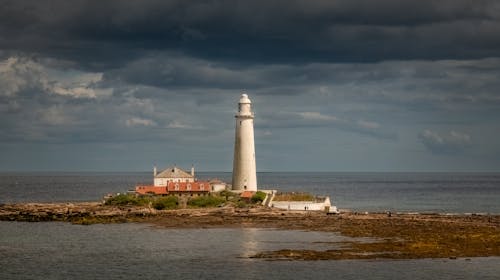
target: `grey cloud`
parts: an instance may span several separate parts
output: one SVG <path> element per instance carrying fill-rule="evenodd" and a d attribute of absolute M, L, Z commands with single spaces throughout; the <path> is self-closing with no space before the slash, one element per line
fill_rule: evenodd
<path fill-rule="evenodd" d="M 464 152 L 472 144 L 470 135 L 463 133 L 452 131 L 446 134 L 440 134 L 436 132 L 429 130 L 425 130 L 419 134 L 418 138 L 429 151 L 435 154 L 455 154 Z"/>
<path fill-rule="evenodd" d="M 408 59 L 479 58 L 499 55 L 500 42 L 497 36 L 500 24 L 499 5 L 496 1 L 420 1 L 416 2 L 388 0 L 380 1 L 230 1 L 105 1 L 61 1 L 52 1 L 51 5 L 38 1 L 4 1 L 0 17 L 0 45 L 3 50 L 34 53 L 76 61 L 78 66 L 96 70 L 108 69 L 123 65 L 130 59 L 136 59 L 142 56 L 144 50 L 179 51 L 200 58 L 250 63 L 335 61 L 377 61 L 395 59 Z"/>
<path fill-rule="evenodd" d="M 37 88 L 44 92 L 49 82 L 44 71 L 43 66 L 27 58 L 19 57 L 10 57 L 0 63 L 0 83 L 1 87 L 0 92 L 0 98 L 12 98 L 19 94 L 30 90 L 34 88 Z"/>
<path fill-rule="evenodd" d="M 184 92 L 171 92 L 156 88 L 133 85 L 116 85 L 116 91 L 121 91 L 121 94 L 115 94 L 115 85 L 102 80 L 100 73 L 89 73 L 67 69 L 52 68 L 26 58 L 10 58 L 1 65 L 0 74 L 0 87 L 7 89 L 1 97 L 0 110 L 0 126 L 2 130 L 0 142 L 4 143 L 27 142 L 52 143 L 111 142 L 146 140 L 151 141 L 181 141 L 183 134 L 177 133 L 175 129 L 187 128 L 205 130 L 206 135 L 214 133 L 204 127 L 214 127 L 210 123 L 218 120 L 217 118 L 204 120 L 200 115 L 209 113 L 216 117 L 221 96 L 207 90 L 202 94 L 188 90 Z M 149 97 L 140 95 L 136 92 L 149 92 Z"/>
<path fill-rule="evenodd" d="M 303 65 L 287 65 L 283 64 L 236 66 L 225 63 L 187 57 L 180 55 L 153 54 L 146 58 L 132 61 L 120 68 L 102 73 L 81 71 L 70 67 L 64 62 L 16 58 L 18 65 L 0 73 L 5 88 L 9 88 L 12 79 L 17 82 L 13 85 L 31 85 L 25 89 L 12 87 L 7 101 L 0 108 L 5 115 L 4 123 L 10 122 L 13 128 L 20 119 L 11 115 L 23 111 L 34 112 L 39 109 L 58 108 L 65 111 L 76 120 L 86 120 L 71 128 L 75 131 L 94 124 L 97 137 L 82 135 L 79 139 L 97 141 L 103 135 L 111 140 L 122 133 L 113 131 L 124 128 L 128 120 L 137 119 L 148 120 L 160 127 L 230 127 L 221 122 L 226 115 L 232 115 L 233 100 L 242 88 L 247 88 L 255 98 L 257 112 L 262 118 L 256 124 L 262 127 L 333 127 L 343 130 L 381 138 L 396 139 L 397 135 L 389 124 L 397 122 L 415 122 L 411 117 L 422 111 L 427 118 L 418 115 L 420 121 L 434 122 L 467 121 L 474 124 L 488 113 L 488 118 L 497 118 L 500 97 L 496 89 L 500 87 L 500 83 L 497 78 L 500 73 L 500 60 L 492 58 L 480 60 L 458 61 L 396 61 L 365 64 L 315 63 Z M 29 130 L 28 123 L 44 125 L 43 121 L 63 125 L 55 111 L 37 114 L 27 114 L 23 122 L 23 130 Z M 332 121 L 306 119 L 295 114 L 291 116 L 275 112 L 275 107 L 259 103 L 280 104 L 281 112 L 318 112 L 327 116 L 336 116 L 340 120 Z M 79 135 L 69 133 L 60 135 L 54 130 L 57 135 L 70 141 Z M 155 133 L 149 133 L 141 138 L 156 138 Z M 202 118 L 205 113 L 216 118 Z M 485 74 L 476 69 L 488 68 Z M 138 124 L 127 128 L 139 129 Z M 113 133 L 105 133 L 111 126 Z M 24 69 L 20 75 L 18 68 Z"/>
<path fill-rule="evenodd" d="M 255 86 L 259 86 L 260 81 L 256 78 L 255 73 L 250 73 L 244 69 L 231 69 L 224 65 L 220 65 L 210 61 L 191 58 L 174 54 L 168 55 L 161 55 L 143 58 L 133 61 L 121 68 L 109 71 L 105 73 L 104 79 L 112 81 L 123 81 L 134 84 L 141 84 L 162 87 L 208 87 L 241 88 Z"/>
<path fill-rule="evenodd" d="M 103 84 L 108 84 L 115 87 L 119 84 L 123 83 L 132 85 L 136 84 L 159 87 L 177 91 L 182 88 L 198 89 L 198 96 L 210 89 L 239 90 L 248 89 L 259 95 L 313 95 L 319 98 L 324 97 L 331 101 L 369 101 L 373 103 L 387 104 L 391 103 L 413 110 L 432 110 L 456 105 L 477 106 L 498 103 L 500 97 L 496 89 L 500 87 L 500 82 L 497 78 L 500 73 L 500 60 L 494 58 L 460 61 L 454 60 L 432 61 L 396 61 L 360 64 L 346 63 L 316 63 L 293 65 L 284 64 L 235 66 L 222 62 L 191 58 L 181 55 L 152 54 L 150 57 L 131 62 L 123 67 L 104 73 Z M 484 73 L 475 68 L 488 68 Z M 136 92 L 142 96 L 147 96 L 147 92 Z"/>
<path fill-rule="evenodd" d="M 351 119 L 328 114 L 320 112 L 303 111 L 301 112 L 285 112 L 281 111 L 279 112 L 266 113 L 260 116 L 262 119 L 256 123 L 256 126 L 261 129 L 268 131 L 273 128 L 324 128 L 326 129 L 331 128 L 353 133 L 382 139 L 395 140 L 398 138 L 396 133 L 376 122 L 362 119 Z"/>

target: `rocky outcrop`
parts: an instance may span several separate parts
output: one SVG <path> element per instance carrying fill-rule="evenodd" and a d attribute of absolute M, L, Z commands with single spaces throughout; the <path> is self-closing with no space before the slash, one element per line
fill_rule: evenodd
<path fill-rule="evenodd" d="M 83 202 L 81 203 L 31 203 L 9 204 L 0 205 L 0 220 L 7 221 L 45 222 L 48 221 L 64 221 L 76 223 L 110 222 L 121 219 L 125 221 L 127 217 L 138 216 L 142 217 L 154 214 L 156 210 L 147 208 L 110 207 L 94 202 Z"/>

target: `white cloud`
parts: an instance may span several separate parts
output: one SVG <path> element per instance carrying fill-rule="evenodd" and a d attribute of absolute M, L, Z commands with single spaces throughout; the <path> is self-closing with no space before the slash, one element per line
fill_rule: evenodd
<path fill-rule="evenodd" d="M 43 90 L 48 88 L 48 80 L 46 76 L 44 67 L 38 63 L 26 58 L 18 57 L 12 57 L 0 62 L 0 96 L 12 97 L 21 91 L 30 88 L 37 88 Z"/>
<path fill-rule="evenodd" d="M 0 96 L 12 97 L 23 90 L 30 89 L 34 90 L 39 93 L 49 93 L 76 98 L 94 98 L 111 96 L 112 92 L 112 88 L 99 88 L 95 85 L 102 80 L 103 73 L 89 73 L 73 70 L 59 70 L 49 68 L 31 59 L 24 57 L 10 57 L 0 63 Z"/>
<path fill-rule="evenodd" d="M 299 115 L 300 119 L 292 120 L 291 121 L 285 118 L 281 118 L 281 122 L 287 126 L 316 127 L 320 126 L 331 127 L 346 131 L 362 134 L 378 138 L 393 139 L 397 139 L 397 134 L 389 131 L 385 131 L 379 123 L 372 121 L 363 120 L 363 119 L 356 121 L 347 117 L 339 117 L 318 112 L 309 111 L 307 112 L 302 112 L 294 113 L 295 116 Z"/>
<path fill-rule="evenodd" d="M 458 142 L 468 144 L 470 144 L 471 139 L 470 135 L 463 133 L 456 132 L 452 130 L 450 133 L 451 138 Z"/>
<path fill-rule="evenodd" d="M 175 120 L 171 122 L 170 122 L 167 127 L 170 128 L 191 128 L 191 126 L 181 123 L 180 121 Z"/>
<path fill-rule="evenodd" d="M 111 96 L 112 92 L 112 89 L 95 89 L 87 87 L 83 87 L 65 88 L 60 86 L 56 86 L 52 88 L 52 91 L 57 94 L 66 96 L 70 96 L 74 98 L 94 98 Z"/>
<path fill-rule="evenodd" d="M 299 112 L 298 115 L 300 115 L 303 119 L 307 120 L 326 121 L 337 121 L 338 119 L 337 117 L 329 115 L 326 115 L 319 112 Z"/>
<path fill-rule="evenodd" d="M 134 118 L 127 119 L 126 122 L 126 126 L 130 127 L 137 126 L 156 126 L 156 124 L 153 120 L 141 118 L 132 117 Z"/>
<path fill-rule="evenodd" d="M 375 122 L 367 121 L 363 120 L 359 120 L 358 122 L 357 120 L 357 125 L 362 128 L 371 129 L 378 129 L 380 126 L 381 125 Z"/>
<path fill-rule="evenodd" d="M 435 154 L 454 154 L 462 152 L 471 145 L 471 138 L 469 134 L 453 131 L 453 130 L 448 133 L 442 134 L 426 129 L 422 132 L 418 136 L 420 140 L 428 150 Z"/>
<path fill-rule="evenodd" d="M 68 74 L 64 74 L 59 71 L 53 71 L 52 72 L 56 80 L 51 87 L 50 91 L 56 94 L 76 98 L 86 98 L 93 99 L 101 97 L 107 97 L 111 96 L 113 92 L 113 88 L 100 88 L 95 85 L 101 81 L 102 81 L 103 73 L 86 73 L 78 71 L 72 71 Z"/>

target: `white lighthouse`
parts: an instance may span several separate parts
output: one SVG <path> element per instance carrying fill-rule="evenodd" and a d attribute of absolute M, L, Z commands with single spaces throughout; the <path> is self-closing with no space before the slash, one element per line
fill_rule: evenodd
<path fill-rule="evenodd" d="M 254 128 L 253 123 L 254 115 L 251 108 L 251 102 L 247 94 L 243 93 L 240 98 L 238 106 L 238 113 L 236 114 L 235 137 L 232 185 L 232 190 L 238 190 L 257 191 L 256 163 L 255 156 L 254 133 Z"/>

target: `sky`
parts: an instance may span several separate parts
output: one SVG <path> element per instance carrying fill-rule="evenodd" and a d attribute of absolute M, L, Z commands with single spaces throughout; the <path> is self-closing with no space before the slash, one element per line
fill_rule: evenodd
<path fill-rule="evenodd" d="M 65 1 L 18 1 L 0 0 L 0 171 L 145 171 L 172 165 L 206 171 L 232 171 L 235 115 L 240 94 L 244 89 L 254 103 L 257 171 L 450 172 L 499 172 L 500 166 L 500 1 L 422 0 L 237 1 L 233 0 L 190 1 Z"/>

